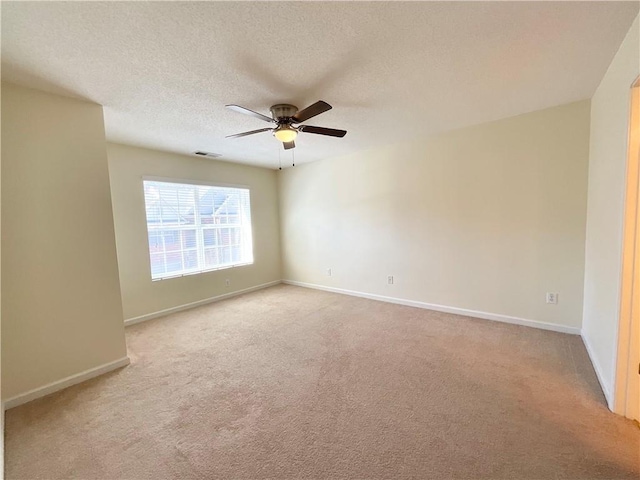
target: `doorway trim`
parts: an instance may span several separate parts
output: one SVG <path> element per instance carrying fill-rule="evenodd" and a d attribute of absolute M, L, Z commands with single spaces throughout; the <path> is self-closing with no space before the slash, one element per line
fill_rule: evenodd
<path fill-rule="evenodd" d="M 624 209 L 622 272 L 620 298 L 620 313 L 618 329 L 618 341 L 613 409 L 615 413 L 640 421 L 640 252 L 640 76 L 632 85 L 630 91 L 630 106 L 625 198 Z"/>

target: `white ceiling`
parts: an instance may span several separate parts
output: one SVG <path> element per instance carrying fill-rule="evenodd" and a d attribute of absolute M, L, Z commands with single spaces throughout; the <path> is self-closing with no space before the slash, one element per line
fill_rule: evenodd
<path fill-rule="evenodd" d="M 292 158 L 269 133 L 229 140 L 225 135 L 266 127 L 268 123 L 224 109 L 224 104 L 235 103 L 268 115 L 271 104 L 288 102 L 302 108 L 322 98 L 335 108 L 306 123 L 349 130 L 343 139 L 300 133 L 295 151 L 297 164 L 369 148 L 402 139 L 480 123 L 591 97 L 638 11 L 638 2 L 604 2 L 294 2 L 2 2 L 2 78 L 14 83 L 91 100 L 104 106 L 107 139 L 111 141 L 182 153 L 204 150 L 223 154 L 221 159 L 276 168 L 280 151 L 285 164 Z"/>

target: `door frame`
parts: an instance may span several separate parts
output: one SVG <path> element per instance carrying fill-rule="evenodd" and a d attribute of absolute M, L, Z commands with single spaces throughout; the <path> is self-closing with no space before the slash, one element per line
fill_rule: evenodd
<path fill-rule="evenodd" d="M 620 310 L 613 411 L 640 422 L 640 247 L 640 76 L 631 85 L 630 96 L 629 127 L 624 214 L 622 272 L 620 298 Z"/>

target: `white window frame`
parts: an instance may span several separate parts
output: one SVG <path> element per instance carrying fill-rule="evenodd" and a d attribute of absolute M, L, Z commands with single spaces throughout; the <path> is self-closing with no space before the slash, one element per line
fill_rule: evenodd
<path fill-rule="evenodd" d="M 157 281 L 194 275 L 214 271 L 249 265 L 255 262 L 254 253 L 253 223 L 251 213 L 251 188 L 246 185 L 216 183 L 187 179 L 147 176 L 143 176 L 141 184 L 143 195 L 144 213 L 147 235 L 147 245 L 149 264 L 149 271 L 152 281 Z M 193 198 L 195 202 L 194 215 L 196 220 L 193 225 L 177 225 L 150 229 L 147 213 L 147 207 L 145 189 L 145 182 L 158 182 L 197 187 L 198 186 L 217 188 L 246 190 L 248 215 L 248 229 L 242 223 L 240 226 L 231 224 L 201 224 L 200 219 L 200 210 L 197 196 Z M 188 249 L 197 251 L 197 267 L 193 269 L 186 269 L 176 272 L 158 274 L 154 277 L 152 269 L 152 257 L 153 253 L 150 248 L 150 237 L 152 232 L 162 235 L 162 240 L 164 244 L 165 231 L 185 231 L 195 229 L 196 247 Z M 212 267 L 205 267 L 205 252 L 207 248 L 204 244 L 204 230 L 222 230 L 223 228 L 240 229 L 240 235 L 245 238 L 240 244 L 250 249 L 250 259 L 229 264 L 225 264 Z M 182 244 L 180 252 L 184 254 L 187 250 Z M 248 238 L 249 245 L 244 244 Z M 221 248 L 218 246 L 210 248 Z"/>

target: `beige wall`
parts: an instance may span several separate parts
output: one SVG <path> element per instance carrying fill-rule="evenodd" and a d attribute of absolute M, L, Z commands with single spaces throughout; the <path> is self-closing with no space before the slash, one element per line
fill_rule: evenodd
<path fill-rule="evenodd" d="M 281 280 L 276 171 L 266 169 L 115 144 L 108 144 L 108 152 L 121 287 L 125 319 L 131 319 L 274 281 Z M 250 265 L 152 282 L 151 278 L 142 180 L 142 176 L 151 176 L 249 186 L 251 194 L 251 207 L 254 243 L 254 264 Z M 225 279 L 231 279 L 231 287 L 225 287 Z"/>
<path fill-rule="evenodd" d="M 435 137 L 286 169 L 279 177 L 284 278 L 293 281 L 503 315 L 579 328 L 582 315 L 587 168 L 589 137 L 589 101 L 584 101 L 447 133 Z M 559 292 L 559 305 L 547 305 L 545 292 Z M 395 285 L 387 285 L 387 274 L 395 276 Z M 325 273 L 331 267 L 332 277 Z"/>
<path fill-rule="evenodd" d="M 591 108 L 591 124 L 585 273 L 583 335 L 590 351 L 591 357 L 612 407 L 612 399 L 620 302 L 620 293 L 623 215 L 629 115 L 631 85 L 640 73 L 640 32 L 639 17 L 634 22 L 592 99 Z"/>
<path fill-rule="evenodd" d="M 2 84 L 2 260 L 2 397 L 6 399 L 77 373 L 120 359 L 126 355 L 102 112 L 101 106 L 11 85 Z"/>

